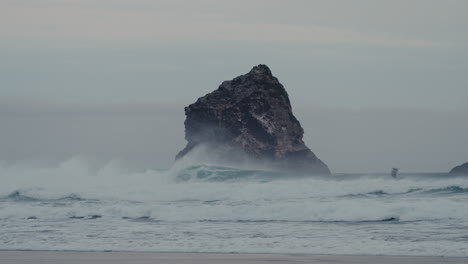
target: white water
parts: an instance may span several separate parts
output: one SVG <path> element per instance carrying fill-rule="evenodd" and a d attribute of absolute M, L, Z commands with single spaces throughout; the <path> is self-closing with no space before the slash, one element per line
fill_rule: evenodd
<path fill-rule="evenodd" d="M 101 167 L 92 166 L 77 157 L 56 167 L 43 168 L 21 165 L 4 165 L 0 167 L 0 249 L 107 250 L 226 252 L 261 252 L 347 254 L 373 254 L 468 256 L 468 177 L 454 177 L 446 175 L 408 175 L 397 181 L 386 175 L 353 175 L 297 178 L 252 171 L 200 166 L 189 169 L 176 167 L 166 171 L 132 172 L 113 162 Z"/>

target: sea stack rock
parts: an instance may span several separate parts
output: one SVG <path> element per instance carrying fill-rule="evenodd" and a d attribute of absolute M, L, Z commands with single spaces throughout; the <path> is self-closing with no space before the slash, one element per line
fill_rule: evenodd
<path fill-rule="evenodd" d="M 468 175 L 468 162 L 466 163 L 465 163 L 461 165 L 455 167 L 449 172 L 452 174 L 464 174 Z"/>
<path fill-rule="evenodd" d="M 283 86 L 266 65 L 258 65 L 246 74 L 222 83 L 218 89 L 200 98 L 194 103 L 185 108 L 185 138 L 189 144 L 177 154 L 176 159 L 182 158 L 199 147 L 204 149 L 203 153 L 196 154 L 204 159 L 220 161 L 224 163 L 238 163 L 262 164 L 266 169 L 325 175 L 330 174 L 330 170 L 302 141 L 304 131 L 299 122 L 293 114 L 288 94 Z"/>

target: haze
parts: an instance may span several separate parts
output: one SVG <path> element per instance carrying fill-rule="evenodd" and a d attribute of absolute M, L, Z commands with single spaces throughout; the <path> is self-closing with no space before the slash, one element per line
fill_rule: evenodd
<path fill-rule="evenodd" d="M 267 64 L 287 89 L 296 116 L 304 127 L 306 144 L 335 172 L 375 172 L 386 171 L 395 166 L 406 172 L 444 172 L 468 160 L 468 108 L 465 103 L 468 96 L 468 33 L 468 2 L 463 0 L 351 1 L 277 1 L 273 0 L 227 1 L 203 0 L 196 1 L 44 0 L 1 0 L 0 5 L 0 159 L 3 163 L 42 161 L 57 163 L 75 156 L 104 161 L 118 159 L 130 166 L 143 169 L 170 167 L 177 152 L 184 146 L 183 107 L 216 88 L 221 82 L 245 73 L 259 63 Z"/>

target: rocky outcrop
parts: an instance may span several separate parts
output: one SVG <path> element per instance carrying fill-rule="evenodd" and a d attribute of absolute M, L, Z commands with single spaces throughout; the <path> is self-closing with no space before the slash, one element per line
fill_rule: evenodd
<path fill-rule="evenodd" d="M 465 163 L 461 165 L 455 167 L 449 172 L 452 174 L 464 174 L 468 175 L 468 162 L 466 163 Z"/>
<path fill-rule="evenodd" d="M 226 161 L 234 163 L 239 162 L 252 162 L 258 164 L 263 164 L 274 170 L 284 170 L 302 172 L 313 174 L 330 174 L 329 168 L 303 143 L 303 128 L 293 114 L 288 94 L 283 86 L 266 65 L 257 65 L 247 74 L 222 83 L 218 89 L 200 98 L 194 103 L 185 108 L 185 137 L 188 145 L 175 157 L 178 159 L 193 151 L 198 146 L 203 146 L 206 150 L 202 155 L 206 158 Z"/>

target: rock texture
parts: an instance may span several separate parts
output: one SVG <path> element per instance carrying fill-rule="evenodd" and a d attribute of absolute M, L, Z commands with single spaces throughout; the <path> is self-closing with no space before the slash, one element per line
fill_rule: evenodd
<path fill-rule="evenodd" d="M 304 131 L 299 122 L 293 115 L 289 98 L 286 90 L 266 65 L 257 65 L 247 74 L 222 83 L 218 89 L 200 98 L 194 103 L 185 108 L 185 137 L 188 142 L 187 146 L 177 155 L 176 159 L 184 156 L 200 145 L 207 146 L 211 153 L 218 158 L 234 162 L 246 158 L 250 161 L 267 164 L 270 169 L 294 171 L 315 174 L 331 174 L 328 168 L 302 141 Z"/>
<path fill-rule="evenodd" d="M 466 163 L 465 163 L 461 165 L 455 167 L 449 172 L 452 174 L 464 174 L 468 175 L 468 162 Z"/>

